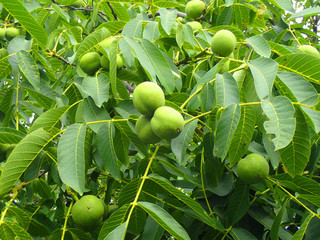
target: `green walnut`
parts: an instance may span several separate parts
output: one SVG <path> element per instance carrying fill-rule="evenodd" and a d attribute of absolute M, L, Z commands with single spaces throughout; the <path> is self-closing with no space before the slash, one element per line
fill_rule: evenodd
<path fill-rule="evenodd" d="M 253 184 L 261 182 L 268 176 L 269 172 L 269 166 L 267 161 L 262 155 L 254 153 L 248 155 L 244 158 L 239 161 L 237 167 L 238 175 L 240 179 L 244 182 L 248 184 Z"/>
<path fill-rule="evenodd" d="M 232 32 L 228 30 L 221 30 L 217 32 L 212 39 L 211 44 L 211 48 L 213 52 L 214 53 L 219 55 L 225 57 L 229 56 L 234 50 L 236 45 L 236 38 Z"/>
<path fill-rule="evenodd" d="M 150 118 L 143 115 L 141 115 L 136 122 L 135 128 L 138 136 L 141 140 L 143 142 L 147 144 L 154 144 L 158 142 L 160 142 L 161 139 L 152 131 L 151 123 L 151 119 Z"/>
<path fill-rule="evenodd" d="M 82 0 L 78 0 L 74 2 L 70 5 L 77 8 L 83 7 L 82 6 Z"/>
<path fill-rule="evenodd" d="M 2 28 L 0 28 L 0 38 L 1 40 L 4 39 L 6 31 Z"/>
<path fill-rule="evenodd" d="M 203 13 L 205 9 L 205 3 L 203 1 L 199 0 L 192 0 L 187 3 L 185 7 L 185 11 L 188 17 L 195 19 L 200 17 Z"/>
<path fill-rule="evenodd" d="M 6 39 L 9 41 L 16 37 L 20 35 L 20 30 L 14 27 L 10 27 L 5 30 Z"/>
<path fill-rule="evenodd" d="M 80 67 L 83 71 L 89 75 L 94 75 L 96 71 L 100 68 L 100 56 L 98 53 L 94 52 L 91 52 L 84 54 L 79 61 Z"/>
<path fill-rule="evenodd" d="M 305 53 L 306 53 L 315 57 L 318 57 L 319 59 L 320 55 L 317 49 L 314 47 L 310 45 L 301 45 L 298 49 L 304 52 Z"/>
<path fill-rule="evenodd" d="M 99 226 L 103 219 L 103 217 L 105 213 L 105 208 L 103 203 L 100 199 L 93 195 L 85 195 L 73 205 L 71 212 L 72 212 L 72 218 L 76 225 L 83 230 L 89 232 L 93 231 L 93 230 Z"/>
<path fill-rule="evenodd" d="M 110 66 L 110 62 L 108 58 L 107 57 L 103 55 L 100 59 L 100 63 L 102 67 L 106 70 L 109 70 Z M 117 69 L 119 69 L 123 66 L 123 62 L 122 57 L 118 54 L 117 53 L 116 61 Z"/>
<path fill-rule="evenodd" d="M 194 31 L 202 29 L 202 24 L 201 23 L 196 21 L 194 21 L 186 23 L 190 26 L 191 26 L 192 30 Z"/>
<path fill-rule="evenodd" d="M 116 38 L 113 36 L 111 36 L 105 39 L 101 42 L 100 41 L 100 46 L 105 48 L 110 49 L 111 44 Z"/>
<path fill-rule="evenodd" d="M 151 120 L 151 126 L 153 131 L 159 138 L 164 139 L 170 140 L 176 137 L 180 134 L 184 127 L 184 120 L 181 114 L 176 110 L 170 107 L 166 106 L 162 106 L 162 107 L 157 108 Z"/>
<path fill-rule="evenodd" d="M 155 110 L 165 104 L 165 96 L 163 91 L 160 86 L 159 87 L 156 83 L 145 81 L 147 82 L 140 83 L 135 89 L 133 93 L 133 104 L 137 111 L 146 116 L 152 116 Z"/>

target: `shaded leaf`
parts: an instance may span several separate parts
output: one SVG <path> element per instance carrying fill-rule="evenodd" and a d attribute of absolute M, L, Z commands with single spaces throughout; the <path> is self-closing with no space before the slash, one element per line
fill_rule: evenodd
<path fill-rule="evenodd" d="M 187 233 L 179 223 L 168 213 L 160 207 L 158 205 L 148 202 L 138 202 L 137 205 L 143 209 L 147 213 L 160 225 L 173 236 L 177 239 L 183 240 L 187 240 L 191 238 L 189 236 Z"/>
<path fill-rule="evenodd" d="M 246 39 L 245 41 L 246 41 L 249 43 L 256 53 L 263 57 L 267 58 L 270 57 L 271 51 L 270 47 L 268 43 L 263 37 L 259 35 L 256 35 Z"/>
<path fill-rule="evenodd" d="M 217 73 L 216 78 L 215 94 L 216 96 L 216 104 L 220 105 L 221 106 L 228 106 L 231 104 L 238 104 L 240 100 L 238 87 L 236 82 L 232 75 L 231 74 L 227 72 L 222 75 Z"/>
<path fill-rule="evenodd" d="M 27 168 L 32 162 L 40 153 L 51 140 L 52 136 L 47 132 L 42 129 L 37 130 L 29 134 L 19 142 L 19 144 L 15 147 L 7 160 L 5 165 L 4 165 L 2 173 L 0 177 L 0 196 L 6 194 L 20 177 Z"/>

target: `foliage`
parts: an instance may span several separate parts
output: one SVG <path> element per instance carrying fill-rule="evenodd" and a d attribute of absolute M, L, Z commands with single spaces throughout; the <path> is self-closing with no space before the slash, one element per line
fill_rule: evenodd
<path fill-rule="evenodd" d="M 298 49 L 299 45 L 310 44 L 319 49 L 317 30 L 320 9 L 314 1 L 297 1 L 295 5 L 306 8 L 296 11 L 291 1 L 206 0 L 206 10 L 198 20 L 203 28 L 195 31 L 186 23 L 194 20 L 185 15 L 186 0 L 109 0 L 82 0 L 82 7 L 77 0 L 0 0 L 1 28 L 16 27 L 22 33 L 11 40 L 1 38 L 0 69 L 0 239 L 96 239 L 100 240 L 121 239 L 159 240 L 164 239 L 295 239 L 315 240 L 320 237 L 320 59 Z M 132 96 L 135 86 L 144 81 L 156 82 L 165 93 L 166 104 L 183 114 L 185 126 L 177 138 L 147 145 L 136 135 L 135 124 L 141 114 L 133 107 Z M 97 196 L 109 206 L 110 214 L 95 231 L 87 233 L 78 228 L 71 218 L 71 208 L 80 197 L 88 194 Z M 271 173 L 263 182 L 249 185 L 237 178 L 237 162 L 251 153 L 257 153 L 267 158 Z M 233 55 L 223 57 L 213 54 L 210 43 L 215 33 L 224 28 L 235 35 L 237 42 Z M 89 52 L 96 52 L 109 59 L 109 68 L 100 68 L 93 76 L 88 76 L 79 66 L 80 57 Z M 108 48 L 101 43 L 111 35 L 113 40 Z M 124 66 L 117 66 L 117 55 L 122 58 Z"/>

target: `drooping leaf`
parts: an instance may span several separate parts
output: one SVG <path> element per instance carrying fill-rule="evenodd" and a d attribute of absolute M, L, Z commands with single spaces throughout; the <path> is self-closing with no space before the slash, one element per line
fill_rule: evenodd
<path fill-rule="evenodd" d="M 268 43 L 263 37 L 259 35 L 256 35 L 246 39 L 245 41 L 246 41 L 249 43 L 256 53 L 263 57 L 267 58 L 270 57 L 271 51 L 270 47 Z"/>
<path fill-rule="evenodd" d="M 217 157 L 221 158 L 222 162 L 224 160 L 226 156 L 233 136 L 240 119 L 240 115 L 241 109 L 240 111 L 240 106 L 235 104 L 230 104 L 232 105 L 227 106 L 225 110 L 223 112 L 219 120 L 215 135 L 214 155 Z"/>
<path fill-rule="evenodd" d="M 319 133 L 320 131 L 320 110 L 311 109 L 304 106 L 301 107 L 305 114 L 305 116 L 316 133 Z"/>
<path fill-rule="evenodd" d="M 278 64 L 274 61 L 272 59 L 266 58 L 259 58 L 249 62 L 249 67 L 251 72 L 253 76 L 255 88 L 256 92 L 260 99 L 261 100 L 266 98 L 270 98 L 273 84 L 275 78 L 278 70 Z"/>
<path fill-rule="evenodd" d="M 172 152 L 174 153 L 179 164 L 182 164 L 186 159 L 186 154 L 187 148 L 189 145 L 192 139 L 198 121 L 196 120 L 194 120 L 184 126 L 184 128 L 180 134 L 179 135 L 179 136 L 171 140 L 171 144 Z"/>
<path fill-rule="evenodd" d="M 169 65 L 164 57 L 158 48 L 149 41 L 145 39 L 141 39 L 140 42 L 141 44 L 143 49 L 147 55 L 153 67 L 160 82 L 167 91 L 168 93 L 172 93 L 175 87 L 175 83 L 171 69 Z"/>
<path fill-rule="evenodd" d="M 278 212 L 276 217 L 272 225 L 270 232 L 270 236 L 272 240 L 276 240 L 278 239 L 278 235 L 282 220 L 284 214 L 287 207 L 288 202 L 289 204 L 290 199 L 287 199 L 282 205 L 280 211 Z"/>
<path fill-rule="evenodd" d="M 227 72 L 222 75 L 217 73 L 216 77 L 216 87 L 215 85 L 216 104 L 220 105 L 221 106 L 228 106 L 231 104 L 238 104 L 240 100 L 238 87 L 236 82 L 235 80 L 230 73 Z"/>
<path fill-rule="evenodd" d="M 47 132 L 42 129 L 39 129 L 33 132 L 32 132 L 22 139 L 16 147 L 15 147 L 7 160 L 5 165 L 4 165 L 2 173 L 0 177 L 0 197 L 7 193 L 27 168 L 32 162 L 40 153 L 51 140 L 52 136 Z"/>
<path fill-rule="evenodd" d="M 160 22 L 162 27 L 169 36 L 172 27 L 175 21 L 177 13 L 176 11 L 169 11 L 166 9 L 162 8 L 159 10 L 160 14 Z"/>
<path fill-rule="evenodd" d="M 250 206 L 249 185 L 241 181 L 236 181 L 235 186 L 235 188 L 230 197 L 226 211 L 227 217 L 227 221 L 229 226 L 233 225 L 239 221 L 247 212 Z"/>
<path fill-rule="evenodd" d="M 253 108 L 249 106 L 243 106 L 245 107 L 241 107 L 241 114 L 240 119 L 230 144 L 229 155 L 229 159 L 231 166 L 237 163 L 246 152 L 252 139 L 255 127 L 256 117 L 255 112 Z"/>
<path fill-rule="evenodd" d="M 269 101 L 262 101 L 261 106 L 263 111 L 269 119 L 269 120 L 264 123 L 264 127 L 267 133 L 276 135 L 272 140 L 275 146 L 275 151 L 285 147 L 290 143 L 292 139 L 294 134 L 296 120 L 293 118 L 294 110 L 291 101 L 287 98 L 283 96 L 278 96 Z"/>
<path fill-rule="evenodd" d="M 190 239 L 189 235 L 187 233 L 179 223 L 167 212 L 157 205 L 149 202 L 143 202 L 141 201 L 136 204 L 140 207 L 147 213 L 160 225 L 173 236 L 177 239 L 182 240 L 186 240 Z"/>
<path fill-rule="evenodd" d="M 19 21 L 19 22 L 30 34 L 33 38 L 35 38 L 41 47 L 41 48 L 45 49 L 48 39 L 47 33 L 43 27 L 37 22 L 25 7 L 23 3 L 18 0 L 9 0 L 11 1 L 4 0 L 0 0 L 0 2 L 5 9 L 15 18 Z"/>
<path fill-rule="evenodd" d="M 104 169 L 109 171 L 109 172 L 116 180 L 120 180 L 122 178 L 121 177 L 117 161 L 117 157 L 115 151 L 114 140 L 115 132 L 114 127 L 112 122 L 107 122 L 100 127 L 97 133 L 97 147 L 99 151 L 99 154 L 103 161 L 104 165 L 103 164 Z"/>
<path fill-rule="evenodd" d="M 92 77 L 88 76 L 83 79 L 82 85 L 83 91 L 89 95 L 93 99 L 95 103 L 99 108 L 101 107 L 103 103 L 107 101 L 109 97 L 109 89 L 110 85 L 109 78 L 105 73 L 101 73 Z"/>
<path fill-rule="evenodd" d="M 314 7 L 310 8 L 306 8 L 298 12 L 291 15 L 288 20 L 292 20 L 299 17 L 308 17 L 314 15 L 316 15 L 320 13 L 320 7 Z"/>
<path fill-rule="evenodd" d="M 61 180 L 66 184 L 82 195 L 85 190 L 85 184 L 86 176 L 85 167 L 86 161 L 85 156 L 87 149 L 85 149 L 86 128 L 86 124 L 81 124 L 77 123 L 68 127 L 66 131 L 63 134 L 59 142 L 58 149 L 58 169 Z"/>

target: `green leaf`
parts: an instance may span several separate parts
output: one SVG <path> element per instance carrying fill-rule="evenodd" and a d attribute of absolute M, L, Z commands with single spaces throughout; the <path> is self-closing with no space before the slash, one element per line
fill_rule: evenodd
<path fill-rule="evenodd" d="M 146 179 L 151 181 L 155 183 L 167 191 L 185 204 L 195 212 L 196 212 L 201 220 L 202 221 L 208 225 L 214 228 L 215 228 L 216 225 L 214 219 L 209 216 L 201 206 L 200 204 L 188 196 L 187 196 L 175 187 L 163 177 L 152 175 L 153 176 L 148 176 Z"/>
<path fill-rule="evenodd" d="M 128 9 L 120 3 L 115 3 L 115 2 L 114 0 L 112 4 L 111 2 L 111 5 L 115 13 L 120 21 L 126 21 L 126 22 L 130 21 L 130 17 L 128 11 Z M 118 2 L 120 1 L 115 1 Z"/>
<path fill-rule="evenodd" d="M 261 100 L 265 98 L 270 98 L 273 84 L 275 78 L 278 70 L 278 64 L 274 61 L 272 59 L 266 58 L 259 58 L 249 62 L 249 67 L 251 72 L 253 76 L 254 81 L 255 89 L 260 99 Z"/>
<path fill-rule="evenodd" d="M 129 22 L 127 23 L 123 30 L 122 34 L 125 36 L 131 37 L 134 38 L 141 38 L 142 32 L 142 20 L 134 19 L 133 19 Z"/>
<path fill-rule="evenodd" d="M 320 12 L 320 7 L 308 7 L 310 8 L 306 8 L 298 12 L 291 15 L 288 19 L 289 20 L 287 21 L 292 20 L 299 17 L 309 17 L 314 15 L 318 15 Z"/>
<path fill-rule="evenodd" d="M 307 124 L 305 119 L 300 109 L 296 107 L 295 112 L 296 124 L 294 134 L 292 140 L 288 146 L 284 148 L 279 150 L 280 156 L 283 163 L 288 172 L 291 176 L 298 175 L 302 174 L 309 160 L 311 152 L 311 143 L 310 136 Z"/>
<path fill-rule="evenodd" d="M 118 206 L 120 209 L 123 205 L 128 204 L 134 201 L 135 198 L 139 188 L 141 180 L 141 178 L 135 178 L 129 182 L 126 186 L 124 186 L 120 194 L 119 195 L 118 202 Z"/>
<path fill-rule="evenodd" d="M 161 240 L 163 234 L 165 230 L 154 220 L 149 216 L 147 219 L 144 230 L 142 234 L 142 236 L 141 240 Z"/>
<path fill-rule="evenodd" d="M 247 230 L 246 229 L 237 227 L 238 228 L 232 228 L 230 232 L 230 234 L 233 238 L 235 240 L 256 240 L 258 239 Z"/>
<path fill-rule="evenodd" d="M 279 68 L 284 70 L 287 71 L 296 73 L 300 75 L 311 82 L 318 84 L 320 84 L 320 59 L 316 57 L 312 56 L 308 54 L 288 54 L 290 55 L 285 55 L 280 57 L 276 59 L 276 62 L 278 62 Z"/>
<path fill-rule="evenodd" d="M 115 35 L 117 33 L 122 30 L 127 23 L 128 22 L 122 21 L 108 21 L 110 22 L 106 22 L 101 24 L 96 28 L 98 29 L 102 28 L 106 28 L 110 31 L 111 35 Z"/>
<path fill-rule="evenodd" d="M 93 240 L 93 239 L 90 234 L 91 233 L 86 233 L 80 229 L 76 228 L 68 228 L 67 231 L 72 235 L 73 239 L 82 240 Z"/>
<path fill-rule="evenodd" d="M 231 166 L 232 166 L 237 163 L 246 152 L 252 139 L 255 127 L 256 117 L 254 109 L 250 106 L 245 106 L 241 107 L 241 114 L 240 119 L 230 144 L 229 153 L 229 159 Z"/>
<path fill-rule="evenodd" d="M 109 68 L 109 74 L 111 86 L 111 88 L 113 96 L 117 96 L 117 55 L 118 41 L 112 41 L 109 51 L 109 60 L 110 65 Z M 107 92 L 108 94 L 109 90 L 109 88 Z"/>
<path fill-rule="evenodd" d="M 15 18 L 16 18 L 21 25 L 28 31 L 33 38 L 35 38 L 41 47 L 41 48 L 46 49 L 46 45 L 48 40 L 47 32 L 45 30 L 33 17 L 24 6 L 23 3 L 18 0 L 9 0 L 11 1 L 4 0 L 0 0 L 0 2 L 5 9 Z"/>
<path fill-rule="evenodd" d="M 84 54 L 90 51 L 96 50 L 94 49 L 99 46 L 99 42 L 100 43 L 106 38 L 110 37 L 110 35 L 111 35 L 109 30 L 105 28 L 101 28 L 93 32 L 82 41 L 77 51 L 76 58 L 76 59 L 81 57 Z"/>
<path fill-rule="evenodd" d="M 32 183 L 33 188 L 35 192 L 36 193 L 37 193 L 44 199 L 52 199 L 52 195 L 51 193 L 52 189 L 51 188 L 46 181 L 45 181 L 41 178 Z"/>
<path fill-rule="evenodd" d="M 115 131 L 114 126 L 112 122 L 107 122 L 100 127 L 97 133 L 97 149 L 98 147 L 99 154 L 103 161 L 104 165 L 103 164 L 104 170 L 108 170 L 111 176 L 115 178 L 115 179 L 120 181 L 121 177 L 118 165 L 117 158 L 115 151 L 114 142 Z"/>
<path fill-rule="evenodd" d="M 85 190 L 86 175 L 85 168 L 86 161 L 85 157 L 85 153 L 89 149 L 85 149 L 86 125 L 77 123 L 70 126 L 67 129 L 63 134 L 59 142 L 58 149 L 58 169 L 61 180 L 66 184 L 82 195 Z"/>
<path fill-rule="evenodd" d="M 293 101 L 297 101 L 301 103 L 305 104 L 309 106 L 313 106 L 317 103 L 318 99 L 318 94 L 316 90 L 311 83 L 298 74 L 287 72 L 281 72 L 277 74 L 277 75 L 281 81 L 286 86 L 279 85 L 277 80 L 276 82 L 277 86 L 277 88 L 281 88 L 278 90 L 282 92 L 289 98 Z M 294 98 L 290 98 L 293 94 Z"/>
<path fill-rule="evenodd" d="M 143 230 L 145 225 L 147 216 L 146 215 L 145 210 L 144 212 L 141 208 L 137 208 L 135 207 L 131 215 L 130 221 L 128 227 L 129 231 L 135 234 L 135 235 L 139 235 Z"/>
<path fill-rule="evenodd" d="M 229 226 L 231 226 L 238 222 L 247 212 L 249 210 L 250 204 L 249 185 L 241 181 L 236 181 L 234 190 L 230 196 L 226 211 L 226 215 L 227 221 Z"/>
<path fill-rule="evenodd" d="M 270 3 L 274 4 L 274 5 L 283 9 L 290 12 L 294 12 L 296 10 L 293 7 L 292 2 L 289 0 L 271 0 Z"/>
<path fill-rule="evenodd" d="M 238 87 L 236 82 L 230 73 L 227 72 L 222 75 L 217 73 L 216 78 L 216 84 L 215 89 L 216 89 L 215 93 L 216 97 L 216 104 L 222 106 L 228 106 L 232 104 L 238 104 L 240 99 Z"/>
<path fill-rule="evenodd" d="M 127 227 L 127 225 L 125 221 L 123 224 L 122 222 L 122 224 L 118 226 L 103 239 L 105 240 L 124 240 L 125 238 Z"/>
<path fill-rule="evenodd" d="M 159 38 L 160 34 L 158 30 L 159 26 L 159 23 L 154 21 L 152 22 L 147 23 L 144 29 L 143 34 L 143 38 L 148 39 L 146 40 L 152 41 L 157 40 Z"/>
<path fill-rule="evenodd" d="M 303 240 L 304 238 L 304 236 L 308 228 L 309 223 L 310 223 L 314 216 L 314 215 L 310 214 L 312 213 L 307 213 L 307 217 L 306 217 L 301 225 L 299 230 L 294 234 L 290 240 Z"/>
<path fill-rule="evenodd" d="M 88 98 L 84 99 L 83 104 L 83 113 L 82 111 L 83 118 L 87 123 L 90 122 L 91 122 L 91 124 L 88 124 L 91 129 L 96 133 L 97 133 L 100 127 L 105 124 L 103 122 L 99 123 L 94 123 L 92 122 L 100 121 L 111 120 L 111 118 L 106 109 L 102 107 L 101 108 L 97 107 L 91 97 Z"/>
<path fill-rule="evenodd" d="M 262 101 L 261 106 L 263 111 L 270 120 L 263 123 L 264 127 L 267 133 L 276 135 L 272 140 L 275 146 L 275 150 L 278 150 L 287 146 L 291 141 L 293 137 L 296 123 L 295 119 L 293 118 L 294 110 L 293 106 L 291 102 L 288 98 L 282 96 L 278 96 L 269 101 Z"/>
<path fill-rule="evenodd" d="M 97 74 L 93 77 L 88 76 L 83 79 L 82 85 L 83 91 L 89 95 L 93 99 L 95 103 L 99 108 L 101 107 L 103 103 L 107 101 L 109 97 L 109 86 L 110 84 L 108 75 L 104 73 L 99 73 L 101 74 Z"/>
<path fill-rule="evenodd" d="M 286 210 L 287 206 L 287 205 L 290 201 L 290 199 L 287 199 L 281 206 L 281 208 L 279 212 L 278 212 L 276 217 L 274 221 L 270 230 L 270 236 L 272 240 L 278 240 L 278 237 L 279 231 L 283 217 L 284 214 Z"/>
<path fill-rule="evenodd" d="M 179 135 L 179 136 L 171 140 L 171 147 L 172 151 L 176 157 L 177 160 L 179 164 L 181 164 L 185 162 L 187 156 L 186 155 L 187 148 L 189 145 L 193 137 L 194 132 L 198 122 L 198 120 L 194 120 L 189 123 L 185 125 L 183 130 Z"/>
<path fill-rule="evenodd" d="M 205 83 L 202 88 L 200 95 L 200 102 L 201 108 L 203 112 L 207 112 L 212 110 L 214 106 L 214 88 L 212 84 L 210 83 Z"/>
<path fill-rule="evenodd" d="M 176 15 L 177 17 L 177 13 L 174 9 L 174 11 L 169 11 L 166 9 L 162 8 L 159 10 L 160 16 L 160 22 L 162 27 L 168 35 L 170 35 L 171 29 L 174 23 L 175 23 Z"/>
<path fill-rule="evenodd" d="M 7 145 L 17 144 L 22 140 L 25 135 L 21 132 L 17 130 L 10 128 L 0 128 L 0 144 L 9 144 Z"/>
<path fill-rule="evenodd" d="M 122 232 L 120 230 L 116 230 L 118 226 L 122 226 L 122 224 L 125 224 L 126 217 L 130 208 L 131 205 L 128 204 L 123 206 L 113 213 L 103 224 L 99 233 L 98 240 L 104 240 L 108 236 L 115 230 L 115 232 L 114 234 L 118 231 Z M 116 239 L 115 237 L 115 240 L 117 240 L 120 238 Z"/>
<path fill-rule="evenodd" d="M 172 72 L 170 66 L 160 51 L 154 44 L 149 41 L 145 39 L 140 39 L 140 42 L 146 54 L 147 54 L 152 65 L 160 82 L 167 91 L 168 93 L 172 93 L 175 87 L 175 84 Z"/>
<path fill-rule="evenodd" d="M 34 87 L 36 91 L 40 91 L 40 77 L 39 70 L 35 62 L 31 56 L 28 52 L 22 50 L 17 53 L 18 64 L 19 68 L 22 73 L 33 87 Z"/>
<path fill-rule="evenodd" d="M 19 142 L 19 144 L 15 147 L 4 165 L 2 173 L 0 177 L 0 197 L 7 193 L 27 168 L 32 162 L 40 153 L 51 140 L 52 136 L 47 132 L 42 129 L 37 130 L 29 134 Z"/>
<path fill-rule="evenodd" d="M 320 110 L 314 110 L 303 106 L 301 107 L 305 114 L 305 117 L 307 117 L 307 119 L 316 133 L 319 133 L 320 131 L 320 113 L 319 115 Z"/>
<path fill-rule="evenodd" d="M 139 202 L 138 201 L 137 206 L 141 207 L 147 213 L 160 225 L 175 238 L 181 240 L 186 240 L 190 239 L 189 235 L 187 233 L 179 223 L 168 213 L 160 207 L 157 205 L 152 203 L 146 202 Z"/>
<path fill-rule="evenodd" d="M 232 105 L 227 106 L 225 110 L 223 112 L 220 119 L 219 120 L 215 135 L 214 155 L 217 157 L 221 158 L 222 162 L 224 160 L 226 156 L 233 136 L 240 119 L 240 115 L 241 113 L 240 106 L 235 104 L 230 104 Z"/>
<path fill-rule="evenodd" d="M 317 207 L 320 208 L 320 196 L 316 196 L 311 194 L 300 194 L 297 196 L 299 199 L 303 199 L 311 203 Z"/>
<path fill-rule="evenodd" d="M 20 239 L 23 240 L 33 240 L 33 239 L 26 230 L 22 228 L 16 223 L 8 221 L 2 221 L 0 225 L 0 237 L 1 239 L 10 240 Z"/>
<path fill-rule="evenodd" d="M 263 57 L 267 58 L 270 57 L 271 53 L 271 51 L 270 47 L 268 43 L 263 37 L 259 35 L 256 35 L 246 39 L 244 40 L 247 41 L 249 43 L 256 53 Z"/>
<path fill-rule="evenodd" d="M 43 128 L 47 128 L 51 129 L 55 127 L 59 122 L 63 115 L 69 110 L 69 106 L 61 106 L 63 107 L 54 108 L 49 110 L 45 112 L 36 119 L 30 129 L 30 132 L 32 132 L 38 129 Z"/>
<path fill-rule="evenodd" d="M 29 214 L 28 214 L 23 210 L 15 206 L 13 206 L 11 205 L 8 209 L 6 216 L 11 218 L 13 217 L 18 224 L 19 222 L 19 224 L 23 229 L 27 230 L 29 226 L 30 222 L 30 218 Z"/>
<path fill-rule="evenodd" d="M 147 158 L 148 155 L 148 151 L 146 146 L 131 129 L 128 122 L 124 121 L 115 121 L 114 124 L 121 133 L 122 134 L 138 148 Z"/>
<path fill-rule="evenodd" d="M 150 61 L 148 56 L 140 44 L 136 42 L 136 40 L 132 38 L 124 36 L 123 39 L 128 43 L 130 47 L 130 51 L 138 60 L 142 66 L 144 70 L 148 76 L 153 82 L 157 82 L 156 73 L 156 72 L 151 62 Z"/>

